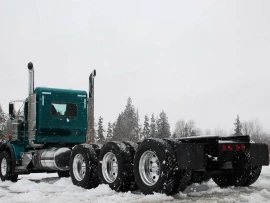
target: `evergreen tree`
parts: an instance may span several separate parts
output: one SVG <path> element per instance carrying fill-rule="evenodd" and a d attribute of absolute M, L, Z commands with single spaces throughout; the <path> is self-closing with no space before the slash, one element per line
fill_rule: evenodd
<path fill-rule="evenodd" d="M 138 122 L 137 120 L 137 116 L 135 111 L 135 107 L 132 105 L 132 101 L 130 97 L 129 96 L 126 107 L 123 113 L 123 121 L 122 119 L 124 133 L 125 133 L 127 140 L 131 141 L 135 140 L 133 141 L 137 140 L 133 138 L 135 138 L 137 134 L 136 130 Z"/>
<path fill-rule="evenodd" d="M 197 136 L 197 134 L 195 130 L 192 130 L 190 134 L 190 136 Z"/>
<path fill-rule="evenodd" d="M 108 124 L 107 135 L 106 139 L 107 141 L 111 141 L 113 137 L 113 125 L 111 125 L 110 121 Z"/>
<path fill-rule="evenodd" d="M 112 125 L 112 129 L 114 132 L 114 130 L 116 126 L 116 122 L 113 122 Z M 112 132 L 112 134 L 113 134 L 113 133 Z"/>
<path fill-rule="evenodd" d="M 236 132 L 233 134 L 239 136 L 244 134 L 242 134 L 242 125 L 239 118 L 239 115 L 237 115 L 236 122 L 234 123 L 235 127 L 234 131 Z"/>
<path fill-rule="evenodd" d="M 3 110 L 2 111 L 2 107 L 0 103 L 0 126 L 1 128 L 4 123 L 5 125 L 6 120 L 6 116 Z"/>
<path fill-rule="evenodd" d="M 139 116 L 138 110 L 136 111 L 135 112 L 135 108 L 132 104 L 132 101 L 130 97 L 129 97 L 127 101 L 127 104 L 123 113 L 120 114 L 116 122 L 116 123 L 113 134 L 113 139 L 121 141 L 135 141 L 135 142 L 139 140 L 140 133 Z"/>
<path fill-rule="evenodd" d="M 152 114 L 150 128 L 150 137 L 153 138 L 157 137 L 157 130 L 156 121 L 154 115 L 155 114 Z"/>
<path fill-rule="evenodd" d="M 97 135 L 98 135 L 97 129 L 98 131 L 98 125 L 95 121 L 97 119 L 94 119 L 94 132 L 93 131 L 94 135 L 94 142 L 98 142 L 99 140 Z"/>
<path fill-rule="evenodd" d="M 97 133 L 97 137 L 96 141 L 99 143 L 104 143 L 105 140 L 103 132 L 104 134 L 105 130 L 103 128 L 103 118 L 101 117 L 99 117 L 98 128 Z"/>
<path fill-rule="evenodd" d="M 134 125 L 135 123 L 135 132 L 134 136 L 131 137 L 131 140 L 136 142 L 140 140 L 141 136 L 141 127 L 140 123 L 139 114 L 138 107 L 135 115 Z"/>
<path fill-rule="evenodd" d="M 0 141 L 1 141 L 5 140 L 6 136 L 6 133 L 5 133 L 7 125 L 7 119 L 8 121 L 7 117 L 2 109 L 1 103 L 0 105 Z"/>
<path fill-rule="evenodd" d="M 172 138 L 177 138 L 177 134 L 175 132 L 172 134 Z"/>
<path fill-rule="evenodd" d="M 125 133 L 123 127 L 123 113 L 120 113 L 118 117 L 113 129 L 113 140 L 116 141 L 125 141 Z"/>
<path fill-rule="evenodd" d="M 163 111 L 162 111 L 159 116 L 160 116 L 158 120 L 157 121 L 157 138 L 167 138 L 171 136 L 170 130 L 170 126 L 168 120 L 168 119 L 165 112 Z"/>
<path fill-rule="evenodd" d="M 142 135 L 142 139 L 146 139 L 150 137 L 150 130 L 149 119 L 147 115 L 145 115 L 144 125 Z"/>

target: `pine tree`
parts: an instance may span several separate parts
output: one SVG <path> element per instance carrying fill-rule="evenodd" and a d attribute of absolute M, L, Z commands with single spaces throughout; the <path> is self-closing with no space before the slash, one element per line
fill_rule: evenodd
<path fill-rule="evenodd" d="M 234 135 L 240 136 L 243 135 L 242 132 L 242 125 L 239 118 L 239 115 L 237 115 L 236 122 L 234 123 L 235 127 L 234 131 L 235 131 Z"/>
<path fill-rule="evenodd" d="M 113 125 L 111 125 L 110 121 L 108 124 L 107 135 L 106 139 L 107 141 L 111 141 L 113 137 Z"/>
<path fill-rule="evenodd" d="M 142 138 L 145 139 L 149 138 L 150 136 L 150 130 L 149 119 L 147 115 L 145 115 L 144 125 L 142 134 Z"/>
<path fill-rule="evenodd" d="M 150 137 L 153 138 L 157 137 L 157 130 L 156 121 L 154 115 L 155 114 L 152 114 L 150 128 Z"/>
<path fill-rule="evenodd" d="M 164 111 L 162 111 L 159 116 L 160 116 L 158 120 L 157 121 L 157 138 L 167 138 L 171 136 L 170 130 L 170 126 L 168 120 L 168 119 Z"/>
<path fill-rule="evenodd" d="M 6 116 L 3 110 L 2 111 L 2 107 L 0 103 L 0 130 L 2 126 L 2 123 L 3 125 L 6 121 Z"/>
<path fill-rule="evenodd" d="M 124 141 L 132 141 L 136 142 L 139 141 L 141 129 L 141 127 L 139 123 L 139 113 L 138 108 L 136 112 L 134 105 L 133 107 L 131 98 L 129 97 L 127 101 L 127 104 L 125 108 L 124 112 L 120 113 L 115 124 L 115 126 L 113 129 L 113 140 Z"/>
<path fill-rule="evenodd" d="M 135 115 L 134 125 L 135 123 L 135 132 L 134 136 L 131 137 L 131 140 L 135 142 L 139 141 L 141 136 L 141 127 L 140 123 L 139 114 L 138 107 Z"/>
<path fill-rule="evenodd" d="M 123 141 L 138 141 L 140 132 L 139 118 L 138 109 L 136 113 L 135 108 L 132 104 L 132 101 L 130 97 L 129 97 L 127 101 L 127 104 L 123 113 L 120 114 L 120 117 L 118 117 L 115 128 L 115 132 L 118 133 L 114 136 L 114 140 L 115 139 Z"/>
<path fill-rule="evenodd" d="M 132 105 L 132 101 L 130 97 L 129 96 L 126 107 L 123 113 L 123 128 L 126 135 L 127 139 L 131 141 L 136 135 L 136 126 L 137 128 L 136 114 L 134 106 Z"/>
<path fill-rule="evenodd" d="M 177 138 L 177 134 L 175 132 L 172 134 L 172 138 Z"/>
<path fill-rule="evenodd" d="M 97 119 L 94 119 L 94 133 L 93 131 L 94 135 L 94 142 L 98 142 L 98 135 L 97 137 L 98 133 L 97 131 L 98 129 L 98 125 L 95 120 Z"/>
<path fill-rule="evenodd" d="M 1 103 L 0 105 L 0 141 L 1 141 L 5 140 L 6 136 L 5 131 L 6 131 L 7 123 L 7 117 L 2 109 Z"/>
<path fill-rule="evenodd" d="M 123 113 L 120 113 L 118 117 L 113 129 L 113 140 L 116 141 L 125 141 L 125 133 L 123 127 Z"/>
<path fill-rule="evenodd" d="M 197 134 L 195 130 L 192 130 L 190 134 L 190 136 L 197 136 Z"/>
<path fill-rule="evenodd" d="M 101 117 L 99 117 L 98 127 L 97 134 L 97 142 L 100 143 L 104 143 L 105 140 L 103 132 L 104 134 L 105 130 L 103 128 L 103 118 Z"/>

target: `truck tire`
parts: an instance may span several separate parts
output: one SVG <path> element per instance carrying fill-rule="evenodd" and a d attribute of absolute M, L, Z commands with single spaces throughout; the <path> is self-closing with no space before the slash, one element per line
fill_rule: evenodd
<path fill-rule="evenodd" d="M 136 152 L 138 148 L 138 144 L 134 142 L 127 141 L 123 142 L 128 146 L 130 146 L 130 151 L 131 149 L 130 153 L 131 152 L 133 157 L 134 157 Z"/>
<path fill-rule="evenodd" d="M 12 166 L 12 162 L 10 154 L 6 151 L 2 151 L 0 155 L 0 177 L 2 181 L 9 180 L 13 182 L 17 182 L 18 176 L 17 174 L 12 174 L 11 168 Z"/>
<path fill-rule="evenodd" d="M 17 182 L 18 180 L 18 174 L 12 174 L 14 175 L 10 175 L 8 179 L 9 180 L 12 182 Z"/>
<path fill-rule="evenodd" d="M 234 171 L 232 174 L 213 176 L 212 178 L 215 183 L 220 187 L 224 187 L 235 186 L 241 187 L 248 186 L 254 183 L 258 178 L 260 174 L 261 168 L 261 166 L 255 168 L 251 166 L 251 162 L 250 151 L 246 151 L 241 153 L 236 153 L 234 157 L 235 157 L 235 159 L 233 163 Z"/>
<path fill-rule="evenodd" d="M 116 191 L 121 192 L 127 191 L 132 189 L 132 182 L 134 182 L 133 167 L 133 163 L 132 165 L 133 160 L 132 156 L 130 152 L 130 147 L 126 144 L 122 142 L 107 142 L 102 148 L 98 160 L 98 173 L 101 183 L 108 184 L 110 188 Z"/>
<path fill-rule="evenodd" d="M 70 161 L 70 174 L 73 184 L 84 188 L 89 189 L 97 187 L 99 184 L 99 180 L 97 172 L 97 157 L 95 151 L 91 145 L 85 144 L 80 144 L 82 145 L 77 145 L 72 149 Z"/>
<path fill-rule="evenodd" d="M 58 177 L 62 178 L 63 177 L 70 177 L 70 173 L 69 170 L 67 171 L 58 171 L 57 174 L 58 172 Z"/>
<path fill-rule="evenodd" d="M 173 170 L 175 166 L 174 155 L 172 147 L 165 140 L 159 139 L 145 139 L 139 146 L 134 159 L 134 174 L 136 183 L 141 191 L 145 194 L 153 194 L 154 192 L 163 193 L 169 195 L 173 190 L 175 186 L 176 174 Z"/>
<path fill-rule="evenodd" d="M 170 193 L 169 195 L 173 195 L 177 193 L 182 192 L 186 189 L 190 182 L 192 173 L 191 170 L 179 170 L 178 168 L 178 164 L 176 155 L 176 151 L 179 146 L 182 142 L 180 140 L 167 138 L 163 140 L 167 141 L 170 144 L 173 150 L 174 158 L 173 172 L 176 173 L 175 176 L 175 184 L 173 189 Z"/>
<path fill-rule="evenodd" d="M 135 181 L 134 174 L 134 169 L 133 165 L 135 154 L 137 150 L 138 146 L 138 144 L 133 142 L 124 142 L 129 151 L 131 155 L 130 164 L 131 168 L 130 169 L 130 173 L 134 175 L 131 176 L 130 183 L 130 189 L 131 191 L 138 190 L 138 187 Z"/>
<path fill-rule="evenodd" d="M 99 157 L 100 151 L 103 145 L 102 144 L 92 143 L 91 144 L 91 145 L 95 151 L 96 152 L 96 156 Z"/>
<path fill-rule="evenodd" d="M 250 172 L 250 174 L 245 183 L 242 184 L 242 186 L 249 186 L 256 182 L 260 175 L 261 174 L 262 166 L 255 166 L 254 168 L 253 166 Z"/>

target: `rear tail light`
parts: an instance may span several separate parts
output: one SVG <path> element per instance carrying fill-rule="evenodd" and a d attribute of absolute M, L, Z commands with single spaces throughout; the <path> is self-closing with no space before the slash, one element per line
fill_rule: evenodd
<path fill-rule="evenodd" d="M 231 144 L 230 143 L 227 147 L 229 151 L 233 151 L 233 148 Z"/>
<path fill-rule="evenodd" d="M 236 144 L 235 147 L 236 151 L 239 151 L 241 148 L 242 147 L 238 144 Z"/>
<path fill-rule="evenodd" d="M 227 145 L 223 144 L 222 146 L 222 150 L 225 151 L 227 150 Z"/>
<path fill-rule="evenodd" d="M 241 150 L 243 150 L 243 152 L 246 148 L 245 144 L 241 144 Z"/>
<path fill-rule="evenodd" d="M 222 144 L 222 151 L 244 151 L 246 149 L 246 145 L 244 144 Z"/>

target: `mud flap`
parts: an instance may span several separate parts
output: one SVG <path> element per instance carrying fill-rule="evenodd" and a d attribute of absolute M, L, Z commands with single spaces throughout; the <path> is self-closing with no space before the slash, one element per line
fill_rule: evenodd
<path fill-rule="evenodd" d="M 205 165 L 206 161 L 205 162 L 204 144 L 190 143 L 181 143 L 183 144 L 179 144 L 179 146 L 176 151 L 177 157 L 178 167 L 179 169 L 183 169 L 198 170 L 205 169 Z"/>
<path fill-rule="evenodd" d="M 263 165 L 268 166 L 269 164 L 269 158 L 268 145 L 264 144 L 251 143 L 250 145 L 250 149 L 251 161 L 252 166 L 258 166 Z"/>

